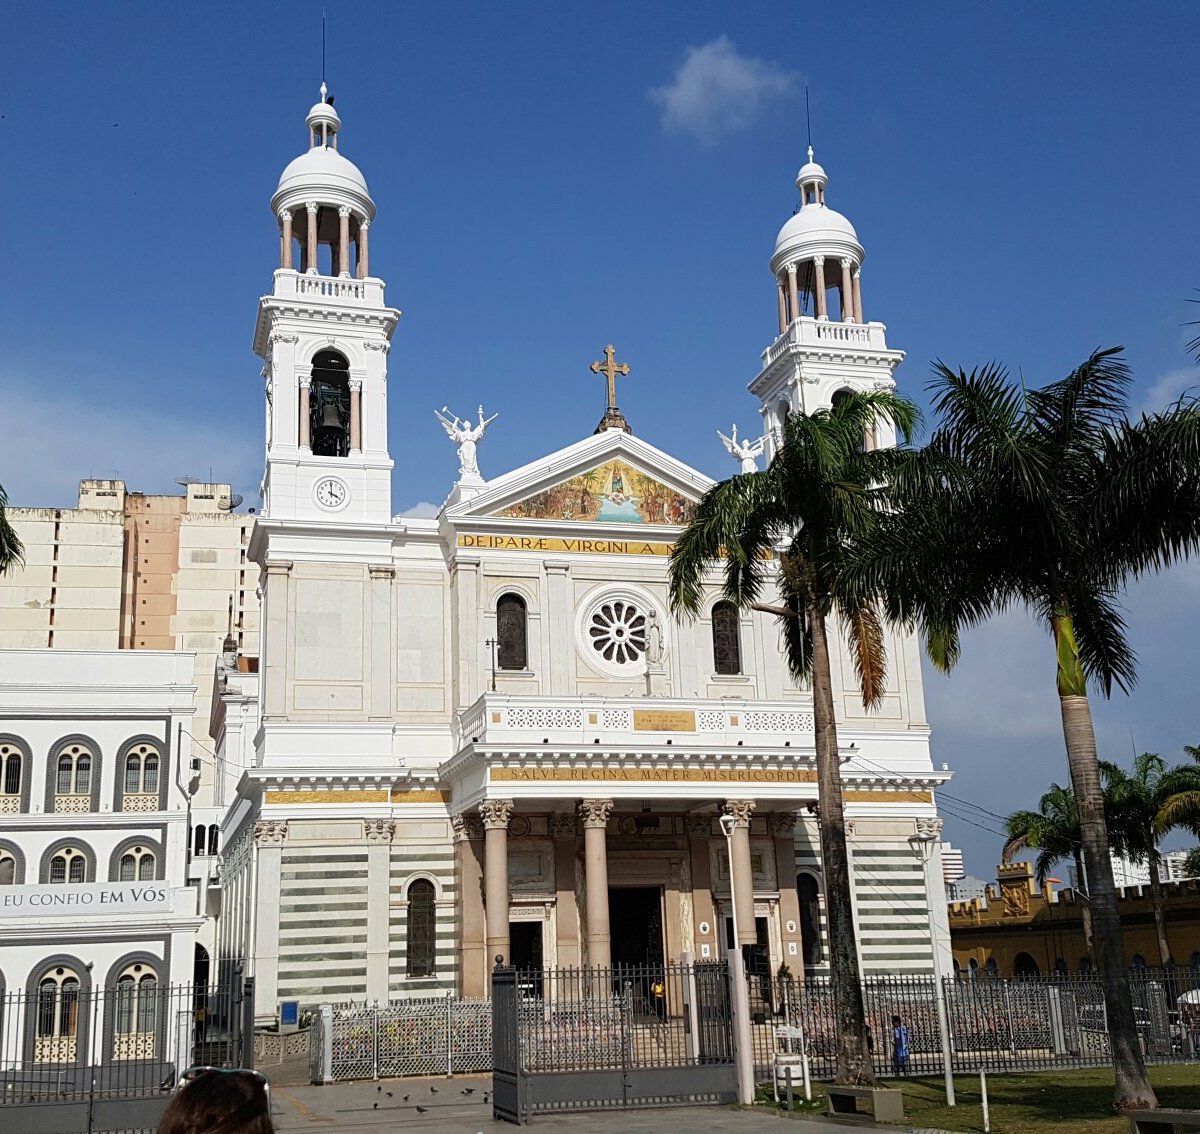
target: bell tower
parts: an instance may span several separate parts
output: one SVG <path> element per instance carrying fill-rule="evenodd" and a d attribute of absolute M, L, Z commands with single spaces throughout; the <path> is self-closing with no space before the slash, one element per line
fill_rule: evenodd
<path fill-rule="evenodd" d="M 370 273 L 368 234 L 376 212 L 362 172 L 339 151 L 341 120 L 322 82 L 320 99 L 307 114 L 308 149 L 285 168 L 271 202 L 280 232 L 279 261 L 271 293 L 261 298 L 253 346 L 264 362 L 262 373 L 266 386 L 266 465 L 262 486 L 264 519 L 386 525 L 391 519 L 390 483 L 393 463 L 388 454 L 386 400 L 387 357 L 400 312 L 385 305 L 383 280 Z"/>
<path fill-rule="evenodd" d="M 773 456 L 786 413 L 799 410 L 809 413 L 830 405 L 840 391 L 893 387 L 893 372 L 905 354 L 887 347 L 884 324 L 865 320 L 861 280 L 865 251 L 850 220 L 826 205 L 827 173 L 813 158 L 811 145 L 806 163 L 797 173 L 796 185 L 800 192 L 800 205 L 778 234 L 770 265 L 776 287 L 778 335 L 762 356 L 762 369 L 748 388 L 760 400 L 768 459 Z M 894 438 L 878 437 L 865 439 L 869 445 L 894 444 Z"/>

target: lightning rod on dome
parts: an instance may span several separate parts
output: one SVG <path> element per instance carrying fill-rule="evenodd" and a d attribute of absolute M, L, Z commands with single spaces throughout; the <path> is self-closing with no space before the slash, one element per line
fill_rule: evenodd
<path fill-rule="evenodd" d="M 807 137 L 808 145 L 808 160 L 812 163 L 814 156 L 814 152 L 812 142 L 811 115 L 809 92 L 809 85 L 806 79 L 805 88 L 806 116 Z"/>

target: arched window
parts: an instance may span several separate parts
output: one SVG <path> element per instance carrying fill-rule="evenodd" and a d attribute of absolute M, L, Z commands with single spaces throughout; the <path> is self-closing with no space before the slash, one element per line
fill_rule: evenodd
<path fill-rule="evenodd" d="M 44 976 L 38 984 L 37 1020 L 35 1058 L 36 1062 L 66 1063 L 75 1061 L 77 1053 L 76 1040 L 78 1025 L 80 982 L 77 974 L 70 969 L 59 967 Z"/>
<path fill-rule="evenodd" d="M 206 854 L 206 825 L 200 824 L 194 828 L 193 852 L 194 856 L 202 856 Z"/>
<path fill-rule="evenodd" d="M 714 666 L 715 673 L 721 675 L 735 675 L 741 673 L 740 649 L 738 614 L 735 606 L 731 602 L 723 601 L 715 604 L 711 611 Z"/>
<path fill-rule="evenodd" d="M 87 882 L 87 857 L 83 851 L 76 847 L 66 847 L 54 854 L 49 863 L 47 882 L 51 884 L 71 884 Z"/>
<path fill-rule="evenodd" d="M 22 785 L 22 776 L 24 764 L 22 751 L 14 745 L 0 742 L 0 814 L 8 814 L 17 813 L 20 809 Z"/>
<path fill-rule="evenodd" d="M 130 966 L 123 971 L 117 982 L 114 1028 L 114 1059 L 154 1058 L 154 1040 L 158 1016 L 158 984 L 156 972 L 147 965 L 138 963 Z"/>
<path fill-rule="evenodd" d="M 12 853 L 6 850 L 0 849 L 0 886 L 14 885 L 16 881 L 17 862 Z"/>
<path fill-rule="evenodd" d="M 1056 975 L 1067 975 L 1069 970 L 1066 960 L 1060 957 L 1056 959 L 1054 967 Z"/>
<path fill-rule="evenodd" d="M 118 881 L 142 881 L 153 880 L 155 876 L 155 857 L 152 851 L 140 846 L 135 846 L 123 854 L 119 862 L 118 871 Z"/>
<path fill-rule="evenodd" d="M 986 963 L 985 968 L 987 976 L 991 978 L 997 978 L 999 975 L 999 969 L 995 958 L 989 958 Z"/>
<path fill-rule="evenodd" d="M 1014 959 L 1014 977 L 1037 976 L 1040 971 L 1037 962 L 1033 956 L 1026 952 L 1019 952 Z"/>
<path fill-rule="evenodd" d="M 309 433 L 311 450 L 315 456 L 344 457 L 349 456 L 351 435 L 350 428 L 351 407 L 348 360 L 334 350 L 322 350 L 315 355 L 311 371 L 309 403 Z"/>
<path fill-rule="evenodd" d="M 1141 971 L 1147 968 L 1146 960 L 1142 954 L 1136 952 L 1130 962 L 1130 969 Z"/>
<path fill-rule="evenodd" d="M 1092 963 L 1090 957 L 1085 955 L 1080 959 L 1079 968 L 1079 972 L 1082 974 L 1090 974 L 1093 970 Z"/>
<path fill-rule="evenodd" d="M 217 855 L 219 848 L 219 841 L 220 829 L 219 824 L 211 824 L 208 828 L 208 841 L 207 850 L 209 855 Z"/>
<path fill-rule="evenodd" d="M 122 811 L 158 811 L 159 774 L 160 760 L 158 750 L 150 743 L 141 743 L 132 747 L 124 758 Z"/>
<path fill-rule="evenodd" d="M 819 885 L 816 878 L 808 873 L 799 873 L 796 878 L 802 951 L 805 966 L 812 966 L 821 963 L 821 947 Z"/>
<path fill-rule="evenodd" d="M 54 799 L 54 811 L 70 813 L 87 812 L 91 810 L 91 796 L 93 761 L 93 754 L 83 744 L 71 744 L 60 753 L 57 760 Z"/>
<path fill-rule="evenodd" d="M 509 593 L 500 597 L 497 603 L 497 666 L 503 670 L 524 670 L 528 669 L 527 636 L 527 613 L 526 602 L 518 595 Z"/>
<path fill-rule="evenodd" d="M 978 974 L 979 967 L 977 959 L 971 957 L 968 962 L 968 979 L 975 978 Z"/>
<path fill-rule="evenodd" d="M 410 885 L 408 895 L 406 925 L 407 959 L 407 976 L 412 977 L 431 977 L 436 975 L 435 958 L 436 942 L 435 889 L 433 883 L 426 879 L 416 879 Z"/>

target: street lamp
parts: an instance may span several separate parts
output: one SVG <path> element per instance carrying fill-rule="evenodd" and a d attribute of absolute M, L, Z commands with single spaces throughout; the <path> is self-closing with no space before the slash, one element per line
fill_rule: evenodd
<path fill-rule="evenodd" d="M 942 1055 L 947 1106 L 956 1106 L 948 1019 L 945 1001 L 945 992 L 936 937 L 936 922 L 934 902 L 930 892 L 928 876 L 928 867 L 933 858 L 934 850 L 940 841 L 940 820 L 933 823 L 919 821 L 916 832 L 908 837 L 909 844 L 917 853 L 922 866 L 923 887 L 925 892 L 935 991 L 939 1037 Z"/>

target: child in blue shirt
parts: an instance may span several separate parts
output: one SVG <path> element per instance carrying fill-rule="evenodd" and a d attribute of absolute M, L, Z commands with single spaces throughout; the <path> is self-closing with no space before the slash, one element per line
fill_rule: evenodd
<path fill-rule="evenodd" d="M 892 1029 L 893 1055 L 893 1062 L 895 1073 L 899 1075 L 907 1074 L 909 1057 L 909 1035 L 907 1027 L 903 1025 L 900 1015 L 893 1015 L 891 1019 Z"/>

